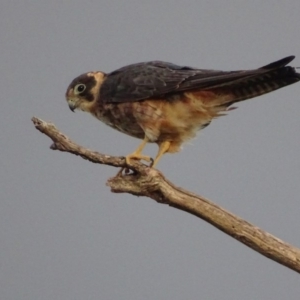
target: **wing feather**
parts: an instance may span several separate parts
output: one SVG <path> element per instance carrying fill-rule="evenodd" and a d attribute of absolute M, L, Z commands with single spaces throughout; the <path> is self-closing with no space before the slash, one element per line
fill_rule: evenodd
<path fill-rule="evenodd" d="M 294 59 L 294 56 L 290 56 L 257 69 L 251 70 L 227 71 L 223 71 L 200 69 L 196 69 L 184 66 L 180 66 L 169 63 L 158 61 L 134 64 L 124 67 L 108 74 L 100 90 L 99 101 L 106 103 L 114 103 L 138 101 L 150 98 L 159 98 L 171 93 L 180 92 L 196 89 L 204 89 L 202 90 L 212 89 L 234 85 L 238 85 L 244 82 L 248 82 L 260 77 L 265 76 L 269 73 L 287 68 L 297 75 L 299 80 L 299 74 L 295 72 L 293 68 L 284 66 Z"/>

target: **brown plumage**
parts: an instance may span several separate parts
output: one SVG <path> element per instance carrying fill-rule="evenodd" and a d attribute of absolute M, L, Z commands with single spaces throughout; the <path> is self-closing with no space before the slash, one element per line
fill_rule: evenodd
<path fill-rule="evenodd" d="M 256 97 L 294 83 L 300 80 L 300 74 L 296 72 L 294 68 L 286 66 L 295 56 L 290 56 L 260 68 L 252 70 L 227 72 L 221 71 L 195 69 L 158 61 L 130 65 L 117 70 L 109 74 L 101 72 L 92 72 L 81 75 L 73 80 L 67 89 L 66 96 L 69 106 L 73 112 L 76 108 L 89 112 L 104 123 L 128 135 L 143 139 L 142 143 L 136 151 L 126 157 L 127 163 L 130 163 L 130 159 L 142 159 L 150 161 L 150 157 L 142 155 L 143 147 L 149 142 L 156 142 L 159 146 L 159 150 L 153 164 L 155 165 L 163 154 L 167 152 L 178 152 L 182 144 L 196 135 L 197 131 L 207 126 L 212 120 L 228 111 L 233 103 Z"/>

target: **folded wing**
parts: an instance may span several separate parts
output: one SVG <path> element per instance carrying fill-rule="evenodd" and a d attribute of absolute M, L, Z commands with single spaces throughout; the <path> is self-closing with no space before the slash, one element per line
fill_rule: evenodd
<path fill-rule="evenodd" d="M 194 69 L 189 67 L 183 67 L 168 63 L 157 61 L 135 64 L 124 67 L 108 74 L 100 90 L 99 101 L 106 103 L 116 103 L 137 101 L 164 97 L 165 95 L 180 92 L 195 90 L 214 90 L 233 94 L 232 102 L 240 101 L 266 93 L 296 82 L 300 80 L 300 74 L 296 72 L 294 68 L 286 65 L 294 59 L 294 56 L 290 56 L 254 70 L 245 70 L 224 72 L 224 71 Z"/>

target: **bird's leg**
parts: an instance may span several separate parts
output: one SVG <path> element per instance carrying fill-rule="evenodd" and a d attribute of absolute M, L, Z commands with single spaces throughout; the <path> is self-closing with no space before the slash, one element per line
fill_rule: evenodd
<path fill-rule="evenodd" d="M 151 167 L 155 167 L 159 160 L 162 156 L 162 155 L 168 151 L 171 143 L 169 141 L 165 141 L 160 144 L 159 143 L 159 148 L 158 153 L 154 160 L 153 165 L 152 163 Z"/>
<path fill-rule="evenodd" d="M 142 142 L 134 152 L 126 156 L 126 163 L 129 164 L 131 159 L 144 160 L 150 162 L 152 160 L 150 156 L 146 156 L 141 154 L 141 153 L 145 146 L 149 141 L 149 139 L 145 136 L 144 140 Z"/>

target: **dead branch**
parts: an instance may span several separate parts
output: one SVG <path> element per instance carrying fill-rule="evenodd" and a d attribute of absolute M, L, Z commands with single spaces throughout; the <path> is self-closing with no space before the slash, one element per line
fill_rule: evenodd
<path fill-rule="evenodd" d="M 208 222 L 222 231 L 256 251 L 269 258 L 299 273 L 300 273 L 300 249 L 286 243 L 272 235 L 251 224 L 220 207 L 203 197 L 177 187 L 166 179 L 158 170 L 149 167 L 139 162 L 133 162 L 129 165 L 126 165 L 125 158 L 106 155 L 87 149 L 76 144 L 63 134 L 53 125 L 33 116 L 32 120 L 36 129 L 50 137 L 54 141 L 50 149 L 57 150 L 71 153 L 79 156 L 94 163 L 104 164 L 120 168 L 128 168 L 133 172 L 129 174 L 123 174 L 120 172 L 114 177 L 109 179 L 107 183 L 113 193 L 129 193 L 134 195 L 150 197 L 160 203 L 168 204 L 168 205 L 192 214 Z"/>

